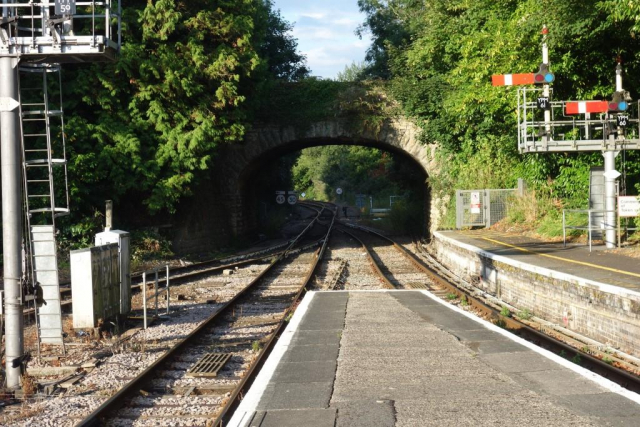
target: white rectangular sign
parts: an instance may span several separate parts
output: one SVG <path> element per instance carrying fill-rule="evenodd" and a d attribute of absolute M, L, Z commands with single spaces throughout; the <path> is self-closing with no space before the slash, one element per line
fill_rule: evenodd
<path fill-rule="evenodd" d="M 620 217 L 636 217 L 640 216 L 640 200 L 638 196 L 618 196 L 618 213 Z"/>
<path fill-rule="evenodd" d="M 478 192 L 471 192 L 471 204 L 470 202 L 471 208 L 471 213 L 474 214 L 479 214 L 481 210 L 480 207 L 481 207 L 480 200 L 480 193 Z"/>

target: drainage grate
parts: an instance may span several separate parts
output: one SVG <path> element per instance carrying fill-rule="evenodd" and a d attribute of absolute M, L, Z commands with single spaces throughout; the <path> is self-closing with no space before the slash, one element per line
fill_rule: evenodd
<path fill-rule="evenodd" d="M 191 368 L 187 371 L 186 377 L 216 377 L 218 372 L 226 363 L 231 358 L 231 354 L 227 353 L 208 353 Z"/>
<path fill-rule="evenodd" d="M 409 286 L 413 289 L 429 289 L 429 287 L 423 283 L 419 283 L 413 282 L 414 283 L 409 283 Z"/>

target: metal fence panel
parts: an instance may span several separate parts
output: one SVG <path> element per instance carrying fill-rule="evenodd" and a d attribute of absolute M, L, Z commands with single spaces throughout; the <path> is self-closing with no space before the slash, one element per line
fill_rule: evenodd
<path fill-rule="evenodd" d="M 489 227 L 500 221 L 506 217 L 508 213 L 509 199 L 515 195 L 515 189 L 498 189 L 496 190 L 484 190 L 487 194 L 486 198 L 488 199 L 488 214 L 486 220 L 486 226 Z"/>
<path fill-rule="evenodd" d="M 508 208 L 509 198 L 515 195 L 516 189 L 486 189 L 482 190 L 456 190 L 456 228 L 471 227 L 488 227 L 498 222 L 507 216 Z"/>
<path fill-rule="evenodd" d="M 485 217 L 485 195 L 484 190 L 458 190 L 456 193 L 456 219 L 457 228 L 460 228 L 470 226 L 484 226 L 486 222 Z"/>

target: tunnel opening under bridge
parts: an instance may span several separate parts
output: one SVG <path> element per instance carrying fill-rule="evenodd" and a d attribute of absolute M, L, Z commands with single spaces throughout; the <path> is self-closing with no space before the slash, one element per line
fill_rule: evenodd
<path fill-rule="evenodd" d="M 373 225 L 387 222 L 383 226 L 399 234 L 429 237 L 431 201 L 428 173 L 420 162 L 400 148 L 382 144 L 378 141 L 359 138 L 307 138 L 295 140 L 266 151 L 247 164 L 238 177 L 238 192 L 241 196 L 242 220 L 246 232 L 253 237 L 264 235 L 279 217 L 294 212 L 287 202 L 281 205 L 276 202 L 276 191 L 286 191 L 297 190 L 299 200 L 319 199 L 334 202 L 342 206 L 348 206 L 347 214 L 358 216 L 364 214 Z M 345 158 L 317 159 L 324 162 L 324 168 L 333 167 L 337 169 L 326 173 L 328 182 L 314 183 L 312 191 L 302 197 L 305 190 L 305 183 L 298 182 L 292 170 L 295 164 L 298 172 L 307 166 L 301 163 L 316 160 L 315 156 L 341 156 Z M 355 152 L 344 150 L 350 146 L 362 149 Z M 354 156 L 357 164 L 349 164 L 349 155 Z M 369 168 L 355 173 L 354 168 Z M 393 212 L 384 212 L 395 204 Z M 325 149 L 307 150 L 316 147 L 325 147 Z M 330 149 L 339 147 L 344 149 Z"/>

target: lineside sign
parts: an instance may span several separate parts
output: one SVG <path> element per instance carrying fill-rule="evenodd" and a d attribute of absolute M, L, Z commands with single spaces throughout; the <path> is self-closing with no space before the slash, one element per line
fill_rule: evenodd
<path fill-rule="evenodd" d="M 636 217 L 640 216 L 640 198 L 637 196 L 618 196 L 618 211 L 619 217 Z"/>
<path fill-rule="evenodd" d="M 76 0 L 55 0 L 55 15 L 72 14 L 76 14 Z"/>

